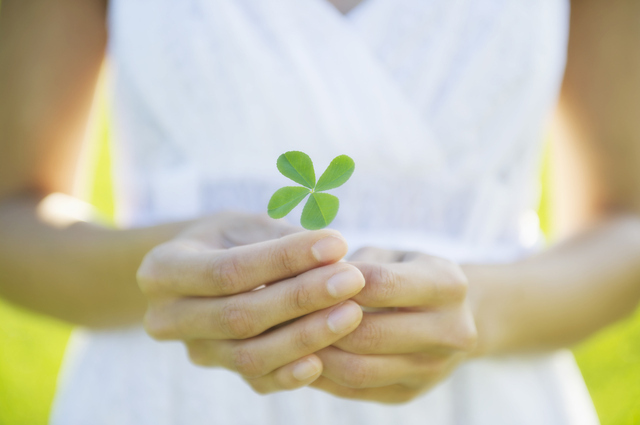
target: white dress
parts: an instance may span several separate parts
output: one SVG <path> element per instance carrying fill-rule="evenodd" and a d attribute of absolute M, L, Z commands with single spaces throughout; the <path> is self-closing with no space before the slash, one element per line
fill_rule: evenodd
<path fill-rule="evenodd" d="M 114 159 L 120 223 L 124 226 L 144 226 L 229 209 L 264 212 L 271 193 L 288 182 L 276 171 L 275 158 L 287 150 L 302 150 L 312 156 L 319 174 L 334 156 L 347 153 L 356 161 L 356 172 L 347 184 L 335 191 L 342 203 L 333 227 L 342 231 L 353 249 L 366 245 L 417 250 L 459 261 L 490 262 L 511 261 L 532 251 L 538 230 L 532 208 L 536 201 L 538 163 L 545 120 L 556 100 L 565 62 L 569 9 L 567 0 L 367 0 L 344 17 L 324 0 L 110 0 L 110 63 L 113 73 Z M 65 359 L 51 421 L 53 425 L 292 424 L 569 425 L 592 425 L 598 422 L 575 362 L 567 351 L 537 356 L 477 360 L 464 365 L 432 391 L 405 405 L 393 406 L 339 399 L 311 388 L 261 397 L 231 371 L 193 367 L 181 342 L 154 342 L 138 327 L 100 332 L 76 330 Z"/>

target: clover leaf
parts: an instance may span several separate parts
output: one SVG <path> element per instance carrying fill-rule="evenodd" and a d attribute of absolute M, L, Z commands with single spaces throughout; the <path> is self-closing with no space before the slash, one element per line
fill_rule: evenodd
<path fill-rule="evenodd" d="M 312 193 L 304 207 L 301 217 L 301 225 L 308 230 L 316 230 L 321 229 L 329 225 L 336 216 L 339 208 L 339 199 L 333 195 L 325 193 L 320 193 L 316 192 Z"/>
<path fill-rule="evenodd" d="M 306 153 L 295 151 L 291 151 L 281 155 L 280 156 L 277 161 L 277 168 L 283 175 L 298 183 L 311 189 L 315 187 L 316 183 L 315 174 L 312 161 Z"/>
<path fill-rule="evenodd" d="M 321 229 L 329 225 L 336 217 L 339 207 L 338 197 L 322 192 L 339 187 L 349 179 L 355 170 L 355 162 L 346 155 L 341 155 L 333 159 L 316 184 L 315 173 L 312 161 L 305 153 L 297 151 L 290 151 L 280 155 L 277 161 L 277 168 L 284 176 L 303 186 L 288 186 L 278 189 L 271 198 L 267 207 L 269 216 L 275 219 L 283 218 L 309 195 L 310 195 L 303 209 L 300 222 L 303 227 L 309 230 Z"/>
<path fill-rule="evenodd" d="M 271 217 L 276 219 L 283 218 L 305 198 L 311 192 L 306 187 L 294 186 L 288 186 L 280 189 L 274 193 L 268 205 L 268 213 Z"/>
<path fill-rule="evenodd" d="M 338 187 L 345 183 L 350 178 L 354 171 L 355 167 L 354 161 L 348 155 L 340 155 L 332 160 L 332 161 L 328 167 L 319 179 L 315 187 L 315 192 L 330 190 Z"/>

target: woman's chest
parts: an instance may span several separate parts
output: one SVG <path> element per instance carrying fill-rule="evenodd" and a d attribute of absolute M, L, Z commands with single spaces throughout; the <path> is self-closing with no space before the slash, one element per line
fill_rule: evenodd
<path fill-rule="evenodd" d="M 554 96 L 563 70 L 567 11 L 565 0 L 526 2 L 507 0 L 366 0 L 344 17 L 326 0 L 141 0 L 134 2 L 114 0 L 111 6 L 111 53 L 125 113 L 131 115 L 131 131 L 153 135 L 131 140 L 142 153 L 139 161 L 160 162 L 182 155 L 209 164 L 208 169 L 241 174 L 263 173 L 258 160 L 277 157 L 283 150 L 304 150 L 326 161 L 339 152 L 359 156 L 361 166 L 375 168 L 385 162 L 398 169 L 427 170 L 443 159 L 449 164 L 460 162 L 500 142 L 501 127 L 520 110 L 536 108 L 527 115 L 536 120 Z M 228 158 L 240 155 L 252 159 L 229 170 Z"/>
<path fill-rule="evenodd" d="M 127 194 L 124 202 L 143 222 L 182 218 L 220 209 L 263 211 L 271 193 L 284 184 L 275 167 L 276 158 L 285 151 L 300 150 L 310 155 L 321 171 L 335 155 L 348 154 L 356 161 L 356 172 L 339 196 L 344 202 L 339 218 L 344 228 L 446 229 L 462 234 L 465 227 L 487 230 L 487 217 L 493 217 L 492 236 L 515 220 L 522 205 L 527 203 L 544 120 L 555 100 L 564 65 L 569 8 L 565 0 L 540 0 L 533 2 L 510 0 L 367 0 L 345 17 L 325 0 L 111 0 L 110 51 L 114 75 L 114 133 L 120 148 L 115 159 Z"/>

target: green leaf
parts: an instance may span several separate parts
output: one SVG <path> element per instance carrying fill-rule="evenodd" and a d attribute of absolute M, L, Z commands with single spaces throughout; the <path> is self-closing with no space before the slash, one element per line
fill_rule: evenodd
<path fill-rule="evenodd" d="M 268 215 L 272 218 L 276 219 L 283 218 L 303 200 L 310 192 L 308 188 L 296 186 L 295 187 L 289 186 L 278 189 L 271 198 L 268 205 Z"/>
<path fill-rule="evenodd" d="M 309 156 L 302 152 L 296 151 L 290 151 L 280 155 L 277 161 L 277 168 L 284 176 L 310 189 L 314 189 L 316 181 L 313 164 Z"/>
<path fill-rule="evenodd" d="M 354 171 L 355 165 L 353 159 L 346 155 L 340 155 L 332 160 L 332 161 L 328 167 L 319 179 L 315 188 L 315 191 L 324 191 L 336 188 L 342 185 L 350 178 Z"/>
<path fill-rule="evenodd" d="M 326 193 L 316 193 L 311 194 L 303 209 L 301 219 L 301 225 L 308 230 L 316 230 L 321 229 L 329 225 L 336 216 L 339 208 L 339 201 L 337 197 Z"/>

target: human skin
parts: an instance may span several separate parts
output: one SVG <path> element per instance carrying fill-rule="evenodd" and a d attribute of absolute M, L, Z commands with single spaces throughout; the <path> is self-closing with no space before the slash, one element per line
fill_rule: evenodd
<path fill-rule="evenodd" d="M 12 302 L 74 323 L 94 327 L 110 327 L 143 321 L 149 333 L 156 338 L 184 340 L 195 363 L 234 369 L 261 394 L 311 385 L 342 397 L 394 403 L 409 400 L 435 385 L 461 362 L 471 357 L 562 348 L 631 313 L 640 299 L 640 108 L 640 3 L 629 0 L 573 1 L 568 62 L 557 116 L 560 147 L 555 156 L 565 174 L 557 183 L 571 182 L 559 198 L 561 243 L 536 256 L 506 265 L 458 265 L 420 253 L 395 252 L 377 248 L 359 251 L 350 264 L 337 263 L 346 254 L 346 242 L 333 231 L 305 232 L 247 214 L 220 213 L 197 221 L 118 231 L 80 222 L 60 229 L 37 214 L 37 203 L 51 192 L 72 193 L 73 173 L 93 92 L 104 55 L 106 3 L 96 0 L 3 0 L 0 15 L 0 251 L 0 294 Z M 349 271 L 353 292 L 332 297 L 328 282 L 339 271 Z M 339 307 L 354 321 L 339 332 L 332 332 L 328 316 Z M 325 257 L 316 257 L 310 247 L 327 236 L 334 242 Z M 392 308 L 391 312 L 361 314 L 354 301 L 366 306 Z M 231 242 L 222 235 L 247 226 L 250 230 Z M 277 329 L 264 334 L 265 327 L 285 323 Z M 193 275 L 183 279 L 186 263 Z M 270 271 L 267 279 L 255 269 Z M 291 324 L 288 319 L 305 315 Z M 252 291 L 266 282 L 267 288 Z M 363 276 L 367 285 L 360 291 Z"/>

